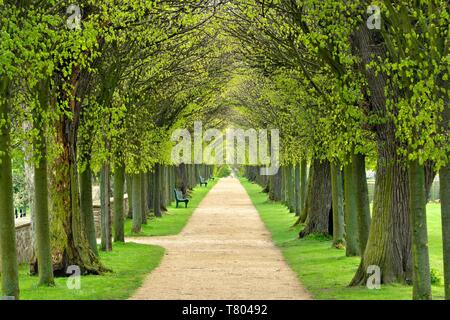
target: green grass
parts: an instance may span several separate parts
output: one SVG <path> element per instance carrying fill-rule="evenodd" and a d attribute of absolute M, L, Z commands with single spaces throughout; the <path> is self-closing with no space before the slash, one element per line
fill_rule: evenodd
<path fill-rule="evenodd" d="M 266 226 L 269 230 L 276 245 L 280 247 L 286 260 L 308 291 L 312 294 L 314 299 L 412 299 L 412 287 L 400 284 L 384 285 L 378 290 L 370 290 L 363 286 L 351 288 L 347 286 L 351 280 L 359 264 L 359 257 L 345 257 L 345 251 L 332 248 L 330 240 L 318 237 L 308 237 L 304 239 L 296 238 L 301 227 L 291 228 L 296 219 L 281 203 L 269 201 L 266 194 L 261 191 L 261 187 L 241 178 L 241 182 L 247 191 Z M 429 238 L 430 262 L 431 268 L 437 270 L 442 279 L 443 270 L 441 229 L 439 204 L 430 204 L 427 206 Z M 444 299 L 444 288 L 442 284 L 432 286 L 434 299 Z"/>
<path fill-rule="evenodd" d="M 37 285 L 39 279 L 35 276 L 29 276 L 28 265 L 22 265 L 19 270 L 20 292 L 20 299 L 27 300 L 117 300 L 128 299 L 143 282 L 145 276 L 158 266 L 164 254 L 164 248 L 157 246 L 151 246 L 129 242 L 125 244 L 119 243 L 113 243 L 113 251 L 108 253 L 100 252 L 100 259 L 105 266 L 113 271 L 102 275 L 89 275 L 81 277 L 81 288 L 77 290 L 70 290 L 67 286 L 68 278 L 55 278 L 56 287 L 41 287 Z M 161 218 L 149 220 L 148 224 L 144 225 L 141 234 L 131 234 L 131 220 L 127 220 L 125 228 L 126 236 L 158 236 L 178 234 L 186 224 L 193 212 L 212 187 L 216 184 L 217 180 L 208 182 L 208 187 L 196 187 L 192 192 L 188 208 L 175 208 L 175 204 L 171 204 L 166 214 Z"/>
<path fill-rule="evenodd" d="M 140 233 L 134 233 L 131 231 L 132 225 L 132 219 L 127 219 L 125 223 L 125 234 L 127 237 L 140 236 L 159 236 L 176 235 L 182 230 L 187 223 L 193 212 L 207 194 L 216 183 L 218 179 L 208 181 L 207 187 L 203 187 L 197 186 L 193 191 L 190 197 L 188 208 L 184 208 L 184 204 L 180 203 L 178 208 L 175 207 L 175 202 L 168 207 L 168 212 L 166 213 L 160 218 L 151 217 L 146 225 L 142 225 L 142 229 Z"/>
<path fill-rule="evenodd" d="M 41 287 L 37 286 L 38 280 L 37 276 L 30 276 L 28 270 L 28 266 L 24 265 L 20 266 L 19 274 L 20 288 L 20 299 L 31 300 L 105 300 L 126 299 L 130 297 L 133 293 L 142 283 L 145 276 L 158 266 L 164 254 L 164 248 L 157 246 L 153 246 L 131 243 L 114 243 L 112 252 L 107 253 L 101 252 L 100 256 L 102 263 L 113 271 L 100 275 L 93 275 L 81 276 L 80 290 L 71 290 L 67 288 L 67 284 L 68 278 L 56 278 L 56 287 Z"/>

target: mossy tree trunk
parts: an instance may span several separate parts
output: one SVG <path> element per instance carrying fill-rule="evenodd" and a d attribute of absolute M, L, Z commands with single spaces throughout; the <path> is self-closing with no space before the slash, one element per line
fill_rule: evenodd
<path fill-rule="evenodd" d="M 141 200 L 140 204 L 141 208 L 140 208 L 142 216 L 141 223 L 143 224 L 147 224 L 147 202 L 146 183 L 146 177 L 147 177 L 146 173 L 141 173 L 140 176 L 140 194 Z"/>
<path fill-rule="evenodd" d="M 300 174 L 301 176 L 301 165 L 296 163 L 294 173 L 295 173 L 294 184 L 295 184 L 294 188 L 295 200 L 295 214 L 296 216 L 300 216 L 301 210 L 301 192 L 300 188 L 301 180 Z"/>
<path fill-rule="evenodd" d="M 450 165 L 446 165 L 439 170 L 440 188 L 441 210 L 442 228 L 443 250 L 444 276 L 445 298 L 450 301 Z"/>
<path fill-rule="evenodd" d="M 349 162 L 344 167 L 344 213 L 346 241 L 346 256 L 358 256 L 361 254 L 359 240 L 358 218 L 357 201 L 357 185 L 355 179 L 356 176 L 354 172 L 354 168 L 353 163 Z"/>
<path fill-rule="evenodd" d="M 133 217 L 133 201 L 132 196 L 133 198 L 132 185 L 133 187 L 132 179 L 132 175 L 130 174 L 126 174 L 126 182 L 128 201 L 128 212 L 127 217 L 130 219 L 134 218 Z"/>
<path fill-rule="evenodd" d="M 55 125 L 56 138 L 53 142 L 60 151 L 50 169 L 51 175 L 50 185 L 51 199 L 51 225 L 50 229 L 52 248 L 53 266 L 54 274 L 67 276 L 66 272 L 68 266 L 75 265 L 79 267 L 82 274 L 99 274 L 107 270 L 100 262 L 97 256 L 90 248 L 82 222 L 80 206 L 80 194 L 78 177 L 77 146 L 78 130 L 82 106 L 82 99 L 78 96 L 88 83 L 88 77 L 80 70 L 78 66 L 74 66 L 70 78 L 70 87 L 74 89 L 69 95 L 63 87 L 66 79 L 61 78 L 57 79 L 58 90 L 62 105 L 66 105 L 65 110 L 61 114 L 59 120 Z"/>
<path fill-rule="evenodd" d="M 331 177 L 332 199 L 333 226 L 333 240 L 332 245 L 337 248 L 343 248 L 345 245 L 345 234 L 344 211 L 344 198 L 343 185 L 342 172 L 339 164 L 333 163 L 331 165 Z"/>
<path fill-rule="evenodd" d="M 74 152 L 75 139 L 71 133 L 67 134 L 67 126 L 72 128 L 71 120 L 62 115 L 63 118 L 59 124 L 57 130 L 58 133 L 57 142 L 62 148 L 62 152 L 58 158 L 54 163 L 50 172 L 52 172 L 51 183 L 51 209 L 52 213 L 51 228 L 52 253 L 54 265 L 53 268 L 55 273 L 62 275 L 66 275 L 67 266 L 78 265 L 83 273 L 98 274 L 105 270 L 99 261 L 96 255 L 91 249 L 84 230 L 81 217 L 81 213 L 79 201 L 79 192 L 76 156 Z"/>
<path fill-rule="evenodd" d="M 150 213 L 153 209 L 153 184 L 154 176 L 152 172 L 149 172 L 147 178 L 147 201 L 149 209 L 149 211 Z"/>
<path fill-rule="evenodd" d="M 287 189 L 286 170 L 286 166 L 282 166 L 280 167 L 281 173 L 281 201 L 285 206 L 287 203 Z"/>
<path fill-rule="evenodd" d="M 5 296 L 12 296 L 19 299 L 19 289 L 18 268 L 15 229 L 12 176 L 11 157 L 10 122 L 10 109 L 8 105 L 10 90 L 10 83 L 8 79 L 0 78 L 0 191 L 0 255 L 2 279 L 2 294 Z"/>
<path fill-rule="evenodd" d="M 178 166 L 177 171 L 176 187 L 180 189 L 184 196 L 185 195 L 189 186 L 189 181 L 188 174 L 187 165 L 183 163 L 182 163 Z"/>
<path fill-rule="evenodd" d="M 168 181 L 167 166 L 165 165 L 161 165 L 160 170 L 160 182 L 161 202 L 161 209 L 163 212 L 167 212 L 168 198 L 168 194 L 167 189 L 168 191 L 167 185 Z M 201 167 L 198 168 L 201 169 Z"/>
<path fill-rule="evenodd" d="M 331 182 L 330 173 L 330 161 L 314 159 L 312 165 L 310 179 L 308 186 L 308 190 L 306 198 L 305 212 L 306 218 L 306 226 L 300 233 L 300 237 L 304 237 L 310 234 L 330 235 L 330 217 L 332 202 Z"/>
<path fill-rule="evenodd" d="M 47 152 L 46 132 L 45 123 L 41 112 L 45 112 L 47 110 L 49 99 L 48 93 L 49 89 L 47 80 L 39 83 L 39 99 L 41 110 L 35 110 L 33 116 L 33 126 L 37 133 L 34 138 L 33 145 L 35 154 L 38 158 L 37 162 L 34 167 L 34 207 L 35 227 L 36 249 L 39 280 L 39 285 L 48 286 L 53 286 L 54 282 L 50 238 L 49 214 L 48 197 Z"/>
<path fill-rule="evenodd" d="M 87 161 L 84 170 L 79 174 L 80 178 L 80 201 L 81 205 L 80 208 L 82 216 L 82 222 L 84 227 L 85 233 L 89 243 L 90 248 L 96 256 L 98 253 L 97 245 L 95 225 L 93 208 L 92 187 L 92 172 L 89 161 Z"/>
<path fill-rule="evenodd" d="M 121 164 L 116 164 L 114 172 L 114 242 L 125 242 L 124 233 L 124 193 L 125 171 L 125 167 Z"/>
<path fill-rule="evenodd" d="M 447 163 L 445 166 L 441 167 L 439 172 L 440 186 L 441 217 L 442 223 L 442 233 L 443 253 L 444 275 L 445 300 L 450 300 L 450 163 Z M 444 101 L 444 107 L 441 124 L 442 128 L 448 135 L 450 132 L 450 101 L 448 95 L 442 94 Z M 445 83 L 447 89 L 449 89 L 450 85 L 447 80 Z"/>
<path fill-rule="evenodd" d="M 135 233 L 139 233 L 141 230 L 142 221 L 141 202 L 141 174 L 137 173 L 139 174 L 134 174 L 132 178 L 132 199 L 133 215 L 132 232 Z"/>
<path fill-rule="evenodd" d="M 308 181 L 307 174 L 307 161 L 306 159 L 302 159 L 300 165 L 300 191 L 301 201 L 300 199 L 301 212 L 303 211 L 305 204 L 306 200 L 307 186 Z"/>
<path fill-rule="evenodd" d="M 367 270 L 370 265 L 377 265 L 381 270 L 381 283 L 402 282 L 411 282 L 411 231 L 409 217 L 409 202 L 407 160 L 397 152 L 400 144 L 397 139 L 395 126 L 392 121 L 388 120 L 373 127 L 377 142 L 378 156 L 372 218 L 367 245 L 359 267 L 350 285 L 365 285 L 369 276 Z M 367 104 L 371 113 L 383 115 L 387 114 L 385 91 L 387 76 L 369 66 L 374 60 L 386 58 L 385 46 L 383 42 L 383 38 L 378 31 L 368 30 L 364 21 L 352 37 L 357 53 L 361 59 L 361 67 L 367 78 L 370 94 L 367 98 Z"/>
<path fill-rule="evenodd" d="M 380 155 L 378 159 L 377 172 L 377 176 L 374 195 L 372 219 L 367 245 L 359 268 L 351 284 L 355 285 L 359 284 L 364 285 L 367 279 L 367 268 L 371 265 L 375 265 L 380 267 L 382 274 L 382 283 L 399 282 L 411 282 L 411 231 L 409 217 L 409 203 L 408 180 L 407 171 L 404 166 L 405 159 L 400 159 L 395 148 L 391 150 L 380 150 Z M 382 149 L 386 149 L 383 145 Z"/>
<path fill-rule="evenodd" d="M 295 181 L 294 177 L 295 175 L 295 171 L 294 167 L 291 163 L 288 167 L 288 207 L 290 212 L 293 213 L 295 212 Z"/>
<path fill-rule="evenodd" d="M 413 300 L 431 300 L 431 280 L 429 260 L 427 227 L 426 210 L 427 197 L 425 187 L 425 170 L 423 165 L 420 165 L 418 160 L 409 161 L 408 172 L 409 177 L 410 207 L 410 216 L 412 235 L 412 246 Z"/>
<path fill-rule="evenodd" d="M 169 176 L 170 180 L 169 191 L 169 200 L 171 204 L 175 199 L 174 198 L 173 188 L 174 189 L 175 187 L 175 170 L 174 166 L 170 166 L 169 169 Z"/>
<path fill-rule="evenodd" d="M 365 161 L 365 156 L 361 154 L 357 154 L 352 156 L 353 174 L 355 175 L 354 180 L 356 185 L 355 189 L 356 193 L 356 204 L 358 223 L 358 238 L 360 249 L 360 253 L 363 254 L 365 250 L 369 233 L 371 221 L 370 210 L 366 172 Z"/>
<path fill-rule="evenodd" d="M 160 170 L 161 172 L 160 164 L 156 164 L 154 170 L 153 194 L 154 198 L 153 199 L 153 205 L 154 213 L 156 217 L 160 217 L 162 216 L 161 209 L 161 194 L 160 196 L 161 190 L 161 177 Z"/>
<path fill-rule="evenodd" d="M 274 201 L 280 201 L 281 199 L 281 173 L 280 169 L 277 173 L 277 174 L 269 176 L 269 198 Z"/>
<path fill-rule="evenodd" d="M 101 171 L 100 180 L 100 190 L 101 212 L 101 250 L 107 252 L 112 250 L 111 218 L 110 187 L 110 167 L 109 163 L 105 163 L 102 167 Z"/>

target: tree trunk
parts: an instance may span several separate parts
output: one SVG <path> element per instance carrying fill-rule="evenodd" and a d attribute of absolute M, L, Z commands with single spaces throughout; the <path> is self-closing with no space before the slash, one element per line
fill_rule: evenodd
<path fill-rule="evenodd" d="M 183 195 L 186 195 L 189 184 L 188 174 L 187 165 L 183 163 L 181 163 L 178 167 L 177 169 L 178 173 L 178 179 L 175 180 L 177 180 L 176 187 L 179 188 Z"/>
<path fill-rule="evenodd" d="M 295 212 L 295 181 L 294 177 L 295 175 L 295 170 L 293 165 L 289 165 L 288 168 L 288 207 L 290 212 L 293 213 Z"/>
<path fill-rule="evenodd" d="M 280 201 L 281 199 L 281 193 L 280 189 L 281 185 L 281 170 L 279 170 L 277 174 L 269 176 L 269 199 L 273 201 Z"/>
<path fill-rule="evenodd" d="M 101 171 L 100 184 L 101 215 L 101 250 L 108 252 L 112 250 L 111 220 L 111 216 L 110 189 L 110 167 L 109 163 L 105 163 L 102 167 Z"/>
<path fill-rule="evenodd" d="M 282 182 L 281 177 L 281 170 L 277 170 L 279 171 L 274 175 L 274 197 L 276 201 L 280 201 L 282 199 L 281 196 L 281 186 Z"/>
<path fill-rule="evenodd" d="M 344 205 L 343 200 L 344 196 L 343 191 L 343 185 L 342 172 L 339 164 L 333 163 L 331 165 L 331 177 L 332 199 L 333 226 L 333 241 L 332 246 L 340 249 L 345 246 L 345 239 L 344 232 L 345 228 L 344 223 L 344 211 L 343 207 Z"/>
<path fill-rule="evenodd" d="M 156 164 L 155 167 L 154 175 L 153 194 L 154 198 L 153 205 L 154 213 L 156 217 L 160 217 L 162 216 L 161 209 L 161 197 L 160 192 L 161 194 L 161 182 L 160 184 L 161 178 L 160 171 L 161 169 L 159 164 Z"/>
<path fill-rule="evenodd" d="M 168 199 L 167 188 L 167 181 L 168 183 L 167 176 L 167 166 L 165 165 L 161 165 L 160 168 L 160 179 L 161 205 L 161 209 L 163 212 L 167 212 Z"/>
<path fill-rule="evenodd" d="M 96 256 L 98 254 L 95 225 L 93 209 L 92 188 L 92 172 L 89 161 L 87 161 L 84 171 L 80 173 L 80 201 L 81 205 L 80 207 L 82 218 L 82 224 L 84 228 L 86 236 L 88 240 L 90 248 Z"/>
<path fill-rule="evenodd" d="M 409 177 L 410 207 L 410 216 L 412 235 L 412 246 L 413 300 L 431 300 L 431 280 L 429 260 L 427 227 L 426 210 L 427 197 L 425 187 L 425 173 L 424 166 L 419 164 L 419 160 L 409 161 L 408 173 Z"/>
<path fill-rule="evenodd" d="M 294 177 L 295 190 L 294 195 L 295 193 L 295 214 L 296 216 L 300 216 L 301 210 L 301 198 L 300 189 L 301 179 L 300 175 L 301 171 L 301 166 L 300 164 L 296 164 L 295 167 L 295 179 Z"/>
<path fill-rule="evenodd" d="M 149 212 L 153 211 L 153 189 L 154 177 L 155 179 L 153 172 L 149 172 L 148 175 L 148 202 Z"/>
<path fill-rule="evenodd" d="M 45 122 L 41 113 L 46 111 L 49 103 L 48 90 L 48 83 L 44 82 L 39 90 L 39 99 L 41 111 L 34 112 L 33 119 L 33 125 L 37 132 L 33 142 L 33 146 L 36 156 L 38 156 L 38 161 L 34 168 L 34 207 L 36 248 L 39 280 L 39 285 L 48 286 L 53 286 L 54 282 L 50 238 L 48 200 L 47 151 Z"/>
<path fill-rule="evenodd" d="M 131 174 L 127 174 L 126 177 L 126 182 L 128 201 L 128 212 L 127 217 L 130 219 L 134 218 L 133 217 L 133 190 L 132 176 Z"/>
<path fill-rule="evenodd" d="M 150 171 L 146 173 L 146 205 L 147 211 L 148 217 L 153 208 L 152 203 L 153 198 L 152 195 L 151 177 L 152 175 Z"/>
<path fill-rule="evenodd" d="M 409 217 L 409 207 L 408 176 L 406 168 L 406 159 L 400 156 L 397 150 L 400 144 L 396 137 L 395 126 L 390 119 L 374 126 L 377 142 L 378 152 L 377 175 L 373 205 L 372 221 L 366 248 L 359 267 L 350 285 L 365 285 L 368 278 L 367 268 L 373 264 L 381 268 L 381 283 L 400 282 L 409 282 L 411 278 L 411 233 Z M 385 93 L 387 76 L 381 72 L 377 72 L 369 66 L 373 61 L 386 58 L 385 47 L 381 33 L 375 30 L 368 30 L 364 21 L 352 37 L 356 51 L 361 59 L 362 72 L 366 74 L 367 81 L 370 94 L 367 98 L 367 103 L 372 113 L 385 117 L 387 114 Z M 390 88 L 391 91 L 397 88 Z"/>
<path fill-rule="evenodd" d="M 308 160 L 305 159 L 301 160 L 300 179 L 300 187 L 301 201 L 300 200 L 301 211 L 299 212 L 302 212 L 304 208 L 306 200 L 307 186 L 307 161 Z"/>
<path fill-rule="evenodd" d="M 134 174 L 132 178 L 132 191 L 133 197 L 132 195 L 133 203 L 132 202 L 133 209 L 133 217 L 132 232 L 135 233 L 139 233 L 141 230 L 142 219 L 141 204 L 141 174 L 137 173 L 139 174 Z"/>
<path fill-rule="evenodd" d="M 174 189 L 175 187 L 175 181 L 174 172 L 174 168 L 175 167 L 171 166 L 169 168 L 169 178 L 170 182 L 169 189 L 169 200 L 171 204 L 175 199 L 174 198 L 173 188 Z"/>
<path fill-rule="evenodd" d="M 314 159 L 312 165 L 310 180 L 308 186 L 305 209 L 307 218 L 305 228 L 300 233 L 300 237 L 304 237 L 310 234 L 315 234 L 330 235 L 330 213 L 332 202 L 330 171 L 330 163 L 326 160 L 321 161 L 317 159 Z"/>
<path fill-rule="evenodd" d="M 380 266 L 381 272 L 381 282 L 383 283 L 411 281 L 411 233 L 409 217 L 409 207 L 408 176 L 404 166 L 405 159 L 400 159 L 395 148 L 387 148 L 388 144 L 384 141 L 380 143 L 373 205 L 372 220 L 367 245 L 360 265 L 351 285 L 365 285 L 368 276 L 367 269 L 370 265 Z"/>
<path fill-rule="evenodd" d="M 54 274 L 66 276 L 67 266 L 78 265 L 82 274 L 99 274 L 108 270 L 100 262 L 98 258 L 91 249 L 83 228 L 80 206 L 80 196 L 78 176 L 77 153 L 77 142 L 82 102 L 80 93 L 87 84 L 88 77 L 80 71 L 79 66 L 74 66 L 70 78 L 70 87 L 74 89 L 68 94 L 62 83 L 66 83 L 66 79 L 57 78 L 57 82 L 60 106 L 65 106 L 55 127 L 56 137 L 54 143 L 60 152 L 50 168 L 51 176 L 50 184 L 51 198 L 51 235 L 53 264 Z"/>
<path fill-rule="evenodd" d="M 146 173 L 141 173 L 141 184 L 140 188 L 141 198 L 141 209 L 142 219 L 141 223 L 143 224 L 147 224 L 147 205 L 146 182 L 146 177 L 147 177 Z"/>
<path fill-rule="evenodd" d="M 15 229 L 12 176 L 11 157 L 10 122 L 10 110 L 7 104 L 9 96 L 9 80 L 0 78 L 0 191 L 0 253 L 2 288 L 2 295 L 19 298 L 19 289 L 18 268 Z M 6 120 L 6 124 L 1 122 Z"/>
<path fill-rule="evenodd" d="M 370 205 L 369 201 L 367 181 L 365 165 L 365 156 L 361 154 L 357 154 L 352 156 L 352 160 L 354 179 L 356 187 L 355 188 L 356 205 L 358 222 L 358 238 L 360 249 L 360 253 L 363 254 L 365 250 L 369 233 L 371 220 L 370 211 Z"/>
<path fill-rule="evenodd" d="M 284 204 L 286 204 L 286 177 L 285 166 L 281 166 L 280 168 L 281 174 L 281 202 Z"/>
<path fill-rule="evenodd" d="M 346 256 L 358 256 L 361 254 L 359 240 L 358 216 L 357 203 L 357 185 L 355 179 L 356 175 L 355 175 L 353 163 L 347 163 L 344 167 L 344 194 L 345 204 L 344 208 L 345 212 L 345 222 L 346 244 Z"/>
<path fill-rule="evenodd" d="M 450 165 L 447 165 L 441 168 L 439 173 L 440 185 L 441 216 L 442 222 L 443 253 L 444 271 L 444 276 L 445 298 L 450 301 Z"/>
<path fill-rule="evenodd" d="M 148 213 L 149 213 L 152 211 L 153 207 L 153 180 L 153 174 L 150 172 L 149 171 L 146 175 L 146 189 Z"/>
<path fill-rule="evenodd" d="M 116 164 L 114 174 L 114 242 L 125 242 L 124 235 L 124 188 L 125 172 L 123 164 Z"/>

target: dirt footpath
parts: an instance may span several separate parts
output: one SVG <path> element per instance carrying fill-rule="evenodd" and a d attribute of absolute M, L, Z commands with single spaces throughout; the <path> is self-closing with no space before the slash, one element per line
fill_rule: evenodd
<path fill-rule="evenodd" d="M 226 178 L 220 180 L 204 199 L 194 213 L 184 230 L 176 236 L 126 239 L 135 242 L 160 245 L 166 248 L 166 253 L 159 267 L 147 277 L 142 287 L 137 290 L 131 299 L 219 299 L 310 299 L 309 295 L 301 285 L 296 276 L 284 260 L 280 251 L 271 241 L 270 236 L 245 190 L 238 180 L 233 178 Z"/>

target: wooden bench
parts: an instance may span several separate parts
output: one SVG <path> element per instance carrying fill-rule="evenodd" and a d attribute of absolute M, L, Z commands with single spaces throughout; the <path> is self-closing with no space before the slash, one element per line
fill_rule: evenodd
<path fill-rule="evenodd" d="M 207 179 L 206 181 L 202 176 L 199 176 L 200 182 L 200 186 L 205 185 L 206 188 L 208 181 L 207 183 Z"/>
<path fill-rule="evenodd" d="M 181 191 L 174 188 L 174 192 L 176 203 L 176 208 L 178 208 L 178 205 L 181 201 L 181 203 L 185 203 L 185 208 L 187 208 L 189 200 L 189 199 L 184 197 Z"/>

